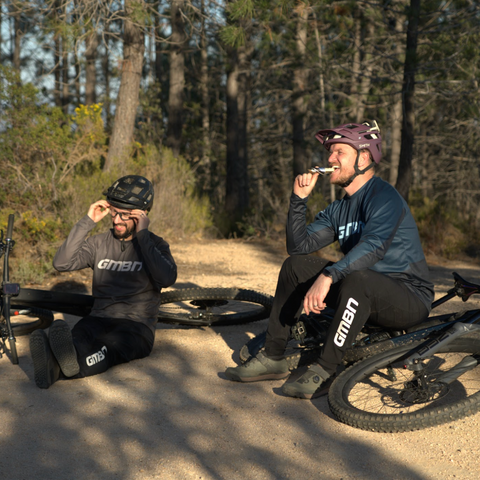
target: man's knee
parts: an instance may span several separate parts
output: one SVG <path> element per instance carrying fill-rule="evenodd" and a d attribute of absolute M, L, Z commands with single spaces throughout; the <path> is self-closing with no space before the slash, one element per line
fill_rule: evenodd
<path fill-rule="evenodd" d="M 328 261 L 311 255 L 292 255 L 287 258 L 284 262 L 281 269 L 280 275 L 290 275 L 301 276 L 305 272 L 316 273 L 320 273 L 329 263 Z"/>
<path fill-rule="evenodd" d="M 369 292 L 371 288 L 371 281 L 368 270 L 363 270 L 359 271 L 356 271 L 349 274 L 341 281 L 341 286 L 340 291 L 344 293 L 351 293 L 364 294 L 368 296 Z"/>

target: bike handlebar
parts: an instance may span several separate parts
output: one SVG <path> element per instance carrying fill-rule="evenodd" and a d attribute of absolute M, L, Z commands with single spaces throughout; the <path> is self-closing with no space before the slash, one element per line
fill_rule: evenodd
<path fill-rule="evenodd" d="M 10 214 L 8 218 L 8 224 L 7 228 L 6 239 L 7 241 L 12 239 L 13 230 L 14 218 L 14 214 Z"/>

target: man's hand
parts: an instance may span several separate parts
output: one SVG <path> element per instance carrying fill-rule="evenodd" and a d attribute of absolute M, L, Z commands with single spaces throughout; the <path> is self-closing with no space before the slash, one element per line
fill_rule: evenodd
<path fill-rule="evenodd" d="M 306 173 L 297 176 L 294 182 L 293 191 L 295 194 L 301 198 L 305 198 L 309 196 L 315 185 L 318 179 L 319 175 L 318 173 L 313 174 L 311 173 Z"/>
<path fill-rule="evenodd" d="M 150 221 L 145 211 L 137 209 L 130 211 L 129 213 L 136 226 L 136 232 L 143 230 L 148 228 Z"/>
<path fill-rule="evenodd" d="M 307 293 L 304 299 L 304 309 L 307 315 L 311 313 L 319 314 L 326 306 L 324 301 L 328 293 L 333 282 L 331 277 L 321 274 L 316 280 Z"/>
<path fill-rule="evenodd" d="M 96 224 L 105 217 L 105 216 L 109 214 L 109 208 L 110 206 L 108 202 L 104 200 L 99 200 L 91 205 L 88 211 L 88 215 Z"/>

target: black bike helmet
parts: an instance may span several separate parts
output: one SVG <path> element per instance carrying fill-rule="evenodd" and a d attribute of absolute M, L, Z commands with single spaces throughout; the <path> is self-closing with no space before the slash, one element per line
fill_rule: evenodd
<path fill-rule="evenodd" d="M 129 175 L 121 178 L 114 183 L 104 194 L 108 203 L 115 207 L 125 209 L 138 209 L 148 211 L 150 210 L 153 204 L 154 196 L 154 191 L 152 183 L 144 177 L 135 175 Z"/>

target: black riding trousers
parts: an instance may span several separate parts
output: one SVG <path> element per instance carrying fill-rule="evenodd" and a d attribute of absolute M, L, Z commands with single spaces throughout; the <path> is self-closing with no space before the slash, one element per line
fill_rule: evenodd
<path fill-rule="evenodd" d="M 121 319 L 87 316 L 78 321 L 72 330 L 73 343 L 76 349 L 80 372 L 75 378 L 79 378 L 94 375 L 104 372 L 112 366 L 148 356 L 152 352 L 154 341 L 154 334 L 145 324 L 126 319 Z"/>
<path fill-rule="evenodd" d="M 347 275 L 344 279 L 332 285 L 325 302 L 329 307 L 334 308 L 336 312 L 327 333 L 327 337 L 318 362 L 328 373 L 333 374 L 341 363 L 344 353 L 352 344 L 366 322 L 391 329 L 402 330 L 425 321 L 429 313 L 422 301 L 402 282 L 372 270 L 362 270 Z M 333 263 L 314 256 L 290 256 L 284 263 L 280 272 L 274 301 L 268 325 L 265 349 L 267 356 L 278 359 L 283 356 L 290 334 L 290 329 L 297 321 L 302 312 L 304 296 L 325 267 Z"/>

